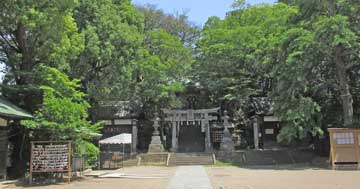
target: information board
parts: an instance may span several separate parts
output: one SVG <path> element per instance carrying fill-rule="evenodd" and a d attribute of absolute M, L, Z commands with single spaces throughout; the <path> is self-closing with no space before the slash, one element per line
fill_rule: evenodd
<path fill-rule="evenodd" d="M 30 174 L 32 178 L 32 173 L 55 172 L 68 172 L 69 176 L 69 180 L 70 182 L 71 172 L 71 142 L 67 141 L 63 142 L 64 141 L 44 141 L 40 142 L 31 142 L 31 151 Z"/>

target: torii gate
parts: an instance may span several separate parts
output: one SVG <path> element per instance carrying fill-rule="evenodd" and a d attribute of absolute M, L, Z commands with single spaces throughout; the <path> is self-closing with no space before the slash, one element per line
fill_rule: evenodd
<path fill-rule="evenodd" d="M 171 122 L 172 126 L 172 145 L 171 150 L 172 152 L 176 152 L 178 148 L 178 138 L 179 132 L 183 122 L 186 122 L 187 124 L 195 122 L 200 122 L 201 124 L 201 131 L 206 134 L 205 135 L 205 151 L 208 152 L 212 151 L 212 148 L 210 132 L 210 121 L 214 121 L 219 119 L 217 118 L 219 117 L 210 115 L 211 114 L 217 113 L 221 109 L 219 108 L 214 108 L 210 109 L 203 109 L 195 110 L 191 109 L 187 110 L 174 110 L 162 109 L 165 115 L 164 121 L 166 121 Z"/>

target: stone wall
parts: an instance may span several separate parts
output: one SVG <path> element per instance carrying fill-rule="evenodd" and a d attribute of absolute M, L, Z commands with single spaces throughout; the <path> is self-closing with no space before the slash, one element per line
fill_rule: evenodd
<path fill-rule="evenodd" d="M 250 150 L 244 150 L 246 151 L 223 152 L 219 151 L 215 153 L 217 162 L 218 161 L 235 164 L 236 165 L 254 166 L 255 165 L 271 165 L 292 164 L 312 163 L 318 157 L 315 153 L 310 150 L 264 150 L 260 151 Z"/>
<path fill-rule="evenodd" d="M 141 154 L 140 156 L 141 160 L 140 161 L 140 165 L 167 165 L 168 153 L 156 153 L 152 154 Z"/>

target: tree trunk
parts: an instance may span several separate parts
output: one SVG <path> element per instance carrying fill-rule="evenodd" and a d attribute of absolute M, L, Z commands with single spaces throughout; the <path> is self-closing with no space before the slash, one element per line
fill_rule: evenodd
<path fill-rule="evenodd" d="M 34 91 L 27 89 L 26 89 L 29 85 L 33 84 L 33 76 L 34 60 L 31 48 L 27 42 L 27 37 L 26 29 L 23 23 L 19 22 L 17 27 L 16 34 L 16 42 L 20 51 L 21 55 L 21 62 L 18 68 L 19 69 L 15 71 L 16 77 L 16 81 L 17 85 L 22 87 L 26 90 L 20 91 L 23 93 L 20 99 L 17 99 L 21 102 L 23 102 L 23 108 L 24 108 L 32 113 L 35 109 L 34 103 L 37 99 L 38 101 L 38 96 Z"/>
<path fill-rule="evenodd" d="M 350 89 L 348 81 L 348 76 L 346 72 L 346 69 L 342 55 L 342 48 L 340 47 L 336 47 L 335 58 L 336 70 L 339 87 L 341 98 L 343 110 L 344 127 L 351 126 L 353 122 L 353 98 L 351 92 L 350 94 Z"/>

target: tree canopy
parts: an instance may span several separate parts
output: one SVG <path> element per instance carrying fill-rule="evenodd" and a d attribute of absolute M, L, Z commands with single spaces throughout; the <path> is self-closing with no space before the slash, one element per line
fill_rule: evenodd
<path fill-rule="evenodd" d="M 36 115 L 34 120 L 23 122 L 25 127 L 21 134 L 28 137 L 29 129 L 43 129 L 45 132 L 36 132 L 36 138 L 69 139 L 86 143 L 93 154 L 97 152 L 95 147 L 90 145 L 91 139 L 99 133 L 100 124 L 92 118 L 90 109 L 95 108 L 103 101 L 130 101 L 134 111 L 143 113 L 145 119 L 151 119 L 153 113 L 161 108 L 182 108 L 183 104 L 178 95 L 188 87 L 197 87 L 206 92 L 202 94 L 210 106 L 224 105 L 229 111 L 243 120 L 247 118 L 244 112 L 251 97 L 267 97 L 272 99 L 275 115 L 281 118 L 284 125 L 278 139 L 287 142 L 323 134 L 328 127 L 354 127 L 359 124 L 360 110 L 359 48 L 360 36 L 360 7 L 357 0 L 328 1 L 312 0 L 281 0 L 276 4 L 249 5 L 243 0 L 235 1 L 224 19 L 211 16 L 202 28 L 190 21 L 186 13 L 168 14 L 152 5 L 134 6 L 130 0 L 3 0 L 0 9 L 0 62 L 4 67 L 4 78 L 1 85 L 1 95 Z M 20 144 L 27 140 L 21 139 Z"/>

